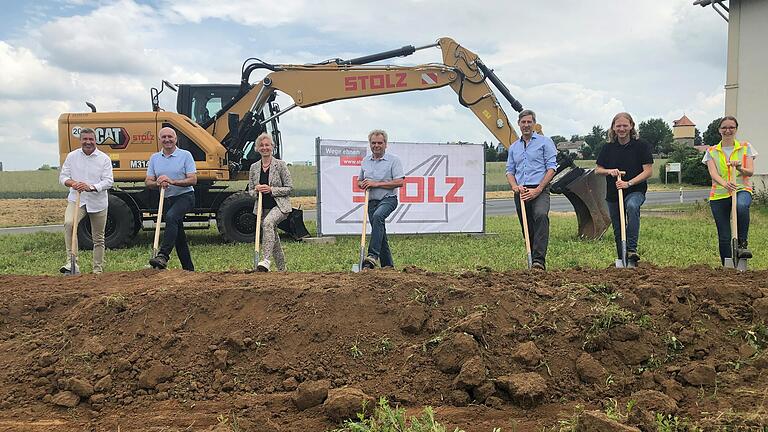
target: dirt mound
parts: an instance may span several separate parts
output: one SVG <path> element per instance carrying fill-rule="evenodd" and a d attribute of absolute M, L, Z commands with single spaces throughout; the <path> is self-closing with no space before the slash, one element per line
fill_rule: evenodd
<path fill-rule="evenodd" d="M 414 412 L 430 404 L 442 422 L 474 432 L 493 429 L 532 431 L 572 418 L 581 410 L 608 411 L 623 422 L 649 430 L 655 413 L 672 414 L 711 429 L 718 424 L 748 425 L 767 424 L 768 386 L 768 272 L 733 273 L 701 267 L 682 269 L 645 267 L 627 272 L 614 269 L 493 273 L 480 270 L 456 275 L 430 273 L 417 269 L 346 274 L 294 273 L 290 274 L 202 273 L 140 271 L 71 277 L 0 276 L 0 430 L 78 431 L 83 430 L 226 430 L 279 431 L 320 431 L 332 428 L 365 401 L 384 397 Z"/>

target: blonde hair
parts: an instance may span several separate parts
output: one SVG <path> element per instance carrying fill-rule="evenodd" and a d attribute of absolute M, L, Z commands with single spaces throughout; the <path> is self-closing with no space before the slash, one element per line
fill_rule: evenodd
<path fill-rule="evenodd" d="M 613 130 L 615 123 L 619 118 L 624 118 L 630 122 L 631 128 L 630 134 L 630 138 L 634 139 L 638 139 L 638 133 L 636 129 L 636 125 L 632 117 L 629 113 L 625 112 L 620 112 L 615 115 L 608 130 L 607 142 L 614 142 L 618 140 L 615 133 Z"/>
<path fill-rule="evenodd" d="M 271 146 L 274 147 L 274 143 L 273 139 L 271 135 L 265 132 L 263 133 L 262 133 L 256 138 L 255 142 L 257 147 L 265 138 L 269 140 Z"/>

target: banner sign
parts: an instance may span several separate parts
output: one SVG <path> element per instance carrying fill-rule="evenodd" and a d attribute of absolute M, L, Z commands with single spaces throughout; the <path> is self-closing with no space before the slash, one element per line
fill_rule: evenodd
<path fill-rule="evenodd" d="M 387 232 L 395 234 L 440 233 L 478 233 L 484 231 L 484 211 L 485 173 L 484 146 L 477 144 L 436 144 L 389 142 L 385 152 L 398 156 L 402 162 L 405 175 L 405 185 L 398 189 L 398 206 L 387 219 Z M 371 153 L 367 141 L 350 141 L 318 139 L 316 145 L 318 176 L 318 231 L 320 235 L 359 235 L 362 231 L 362 216 L 364 193 L 357 185 L 362 159 Z"/>

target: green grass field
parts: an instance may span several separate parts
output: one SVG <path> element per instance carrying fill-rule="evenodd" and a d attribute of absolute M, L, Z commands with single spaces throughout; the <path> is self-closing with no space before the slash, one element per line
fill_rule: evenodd
<path fill-rule="evenodd" d="M 447 272 L 470 270 L 485 267 L 499 271 L 525 268 L 524 246 L 517 219 L 511 215 L 487 218 L 487 236 L 447 235 L 395 236 L 391 242 L 397 267 L 412 265 L 429 270 Z M 653 216 L 646 212 L 642 220 L 639 250 L 643 262 L 663 266 L 687 267 L 696 264 L 719 266 L 715 228 L 707 206 L 698 205 L 670 216 Z M 601 268 L 613 266 L 614 249 L 611 231 L 598 241 L 583 241 L 576 238 L 576 216 L 552 215 L 548 265 L 549 270 L 578 267 Z M 0 245 L 0 274 L 57 274 L 57 269 L 65 260 L 63 235 L 55 233 L 39 233 L 4 237 Z M 359 237 L 337 237 L 337 243 L 325 245 L 283 241 L 290 271 L 348 271 L 357 258 L 359 249 Z M 194 260 L 199 271 L 245 270 L 251 268 L 253 249 L 251 244 L 224 244 L 215 230 L 188 230 Z M 106 270 L 111 271 L 143 269 L 150 255 L 152 232 L 141 232 L 135 246 L 125 249 L 107 251 Z M 753 209 L 750 233 L 750 246 L 756 257 L 749 262 L 752 269 L 768 269 L 768 212 L 765 207 Z M 84 271 L 90 271 L 91 253 L 84 250 L 81 257 Z M 171 262 L 171 268 L 179 268 L 175 256 Z M 308 223 L 308 228 L 314 232 L 314 223 Z"/>
<path fill-rule="evenodd" d="M 47 170 L 45 171 L 18 171 L 0 172 L 0 199 L 25 198 L 59 198 L 64 196 L 64 189 L 58 182 L 58 170 Z M 295 189 L 294 196 L 314 196 L 316 191 L 317 172 L 315 166 L 290 166 Z M 505 162 L 488 162 L 486 166 L 486 191 L 508 190 L 509 188 L 505 175 Z M 247 181 L 237 181 L 229 183 L 229 189 L 244 190 L 247 186 Z M 655 174 L 648 182 L 656 189 L 665 189 L 665 185 L 658 182 L 658 178 Z M 594 168 L 594 161 L 584 160 L 576 162 L 578 166 L 586 168 Z M 659 160 L 654 162 L 654 173 L 658 172 L 660 165 L 667 161 Z M 672 183 L 667 188 L 677 188 L 681 186 L 676 183 Z M 691 185 L 682 185 L 687 188 Z"/>

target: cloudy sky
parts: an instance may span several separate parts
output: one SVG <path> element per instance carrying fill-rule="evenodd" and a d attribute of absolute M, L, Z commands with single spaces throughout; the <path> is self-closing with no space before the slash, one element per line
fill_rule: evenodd
<path fill-rule="evenodd" d="M 57 120 L 61 113 L 87 111 L 84 101 L 92 101 L 100 111 L 150 111 L 149 89 L 164 79 L 174 83 L 238 83 L 241 64 L 247 57 L 258 57 L 270 63 L 310 63 L 332 58 L 350 58 L 410 45 L 426 45 L 446 35 L 478 54 L 500 77 L 525 107 L 535 109 L 547 135 L 586 134 L 595 123 L 607 127 L 614 113 L 629 110 L 638 121 L 659 116 L 670 122 L 685 113 L 702 129 L 724 110 L 724 92 L 727 24 L 713 11 L 692 5 L 692 0 L 552 0 L 546 1 L 488 0 L 481 2 L 446 0 L 335 1 L 283 0 L 117 0 L 89 1 L 85 0 L 33 1 L 0 0 L 3 10 L 0 24 L 0 158 L 6 170 L 34 169 L 43 164 L 58 165 Z M 335 102 L 308 109 L 295 109 L 281 118 L 285 160 L 292 161 L 313 159 L 315 137 L 363 140 L 371 128 L 387 128 L 391 140 L 434 142 L 456 141 L 489 142 L 493 137 L 469 111 L 458 104 L 454 91 L 447 89 Z M 436 47 L 392 62 L 406 66 L 441 61 Z M 175 101 L 163 98 L 163 107 L 173 110 Z M 285 107 L 292 103 L 286 95 L 277 100 Z M 507 105 L 503 106 L 510 116 L 515 112 Z"/>

